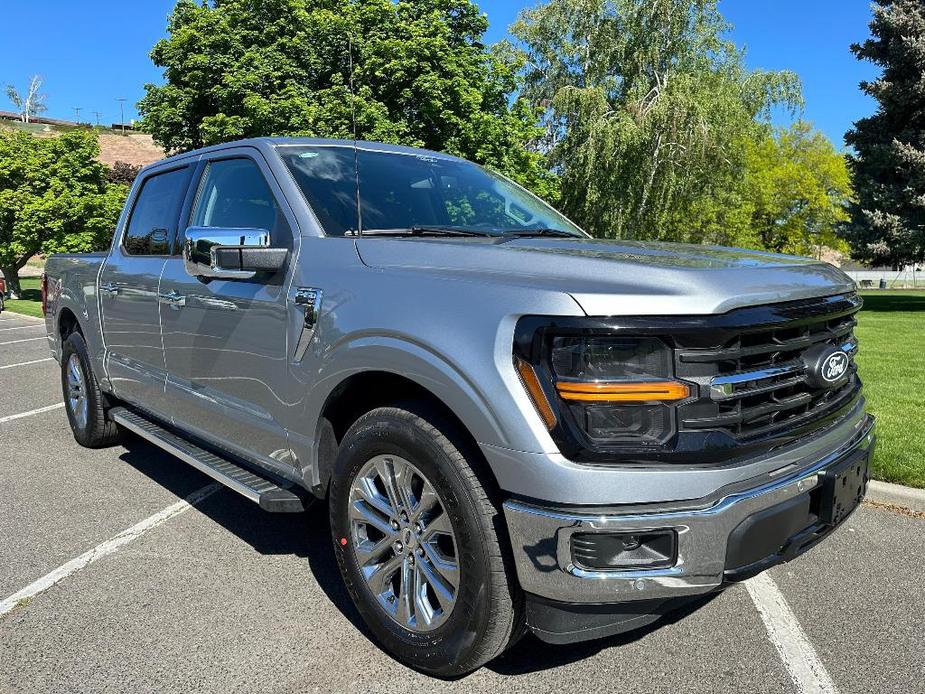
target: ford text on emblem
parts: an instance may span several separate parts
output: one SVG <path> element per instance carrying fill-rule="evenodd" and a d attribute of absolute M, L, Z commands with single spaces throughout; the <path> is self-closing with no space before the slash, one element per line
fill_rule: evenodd
<path fill-rule="evenodd" d="M 841 379 L 847 371 L 848 367 L 848 355 L 843 351 L 839 350 L 832 353 L 826 357 L 821 366 L 821 376 L 823 380 L 829 383 L 834 383 Z"/>
<path fill-rule="evenodd" d="M 830 389 L 838 386 L 848 377 L 851 371 L 851 360 L 848 352 L 828 344 L 820 344 L 805 351 L 802 356 L 806 381 L 810 387 L 820 389 Z"/>

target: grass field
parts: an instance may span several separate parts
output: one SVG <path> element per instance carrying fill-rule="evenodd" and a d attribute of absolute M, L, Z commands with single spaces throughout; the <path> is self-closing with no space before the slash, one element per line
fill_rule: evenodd
<path fill-rule="evenodd" d="M 860 347 L 857 359 L 870 411 L 878 418 L 878 443 L 872 474 L 876 479 L 925 488 L 925 291 L 871 291 L 862 293 L 865 302 L 856 331 Z"/>
<path fill-rule="evenodd" d="M 863 292 L 865 302 L 856 332 L 860 346 L 858 360 L 870 411 L 878 417 L 879 442 L 874 461 L 873 475 L 876 479 L 925 488 L 925 291 L 875 291 Z M 6 302 L 9 311 L 41 317 L 40 287 L 38 278 L 27 278 L 22 280 L 25 299 Z"/>
<path fill-rule="evenodd" d="M 18 300 L 7 300 L 5 305 L 6 309 L 12 312 L 19 313 L 35 317 L 42 317 L 41 302 L 40 278 L 21 278 L 20 282 L 21 284 L 23 298 Z"/>

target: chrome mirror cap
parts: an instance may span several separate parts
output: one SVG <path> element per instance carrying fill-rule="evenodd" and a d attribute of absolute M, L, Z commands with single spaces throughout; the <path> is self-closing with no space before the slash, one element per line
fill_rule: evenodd
<path fill-rule="evenodd" d="M 270 249 L 270 232 L 263 229 L 245 228 L 190 227 L 186 230 L 183 251 L 184 268 L 188 274 L 195 277 L 230 279 L 252 279 L 258 270 L 245 267 L 242 252 L 248 249 Z M 281 249 L 284 258 L 286 253 L 285 249 Z"/>

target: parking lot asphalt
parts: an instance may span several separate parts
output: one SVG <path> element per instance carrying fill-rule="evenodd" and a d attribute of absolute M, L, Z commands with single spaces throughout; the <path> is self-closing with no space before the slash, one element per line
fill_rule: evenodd
<path fill-rule="evenodd" d="M 925 520 L 865 506 L 812 552 L 770 571 L 771 604 L 752 595 L 768 585 L 735 586 L 649 628 L 618 637 L 572 646 L 548 646 L 529 636 L 496 661 L 468 677 L 451 682 L 432 679 L 401 666 L 374 645 L 342 587 L 330 547 L 325 509 L 318 505 L 300 515 L 271 515 L 225 488 L 153 525 L 114 550 L 106 542 L 211 484 L 208 478 L 140 439 L 128 436 L 122 445 L 102 450 L 85 450 L 74 442 L 61 408 L 3 422 L 3 418 L 60 403 L 58 368 L 41 340 L 0 346 L 0 601 L 74 560 L 102 549 L 87 564 L 0 615 L 0 692 L 255 692 L 543 692 L 553 690 L 591 692 L 925 692 Z M 2 313 L 0 329 L 41 323 Z M 0 344 L 12 335 L 43 336 L 42 329 L 0 331 Z M 778 615 L 772 599 L 777 590 L 785 604 Z"/>

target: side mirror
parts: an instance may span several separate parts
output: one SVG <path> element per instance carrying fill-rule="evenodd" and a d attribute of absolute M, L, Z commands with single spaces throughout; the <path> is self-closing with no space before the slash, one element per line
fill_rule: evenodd
<path fill-rule="evenodd" d="M 251 279 L 259 272 L 276 272 L 284 267 L 288 253 L 286 248 L 270 248 L 270 233 L 263 229 L 241 228 L 191 227 L 186 230 L 183 248 L 183 259 L 186 272 L 193 277 L 228 279 Z"/>

